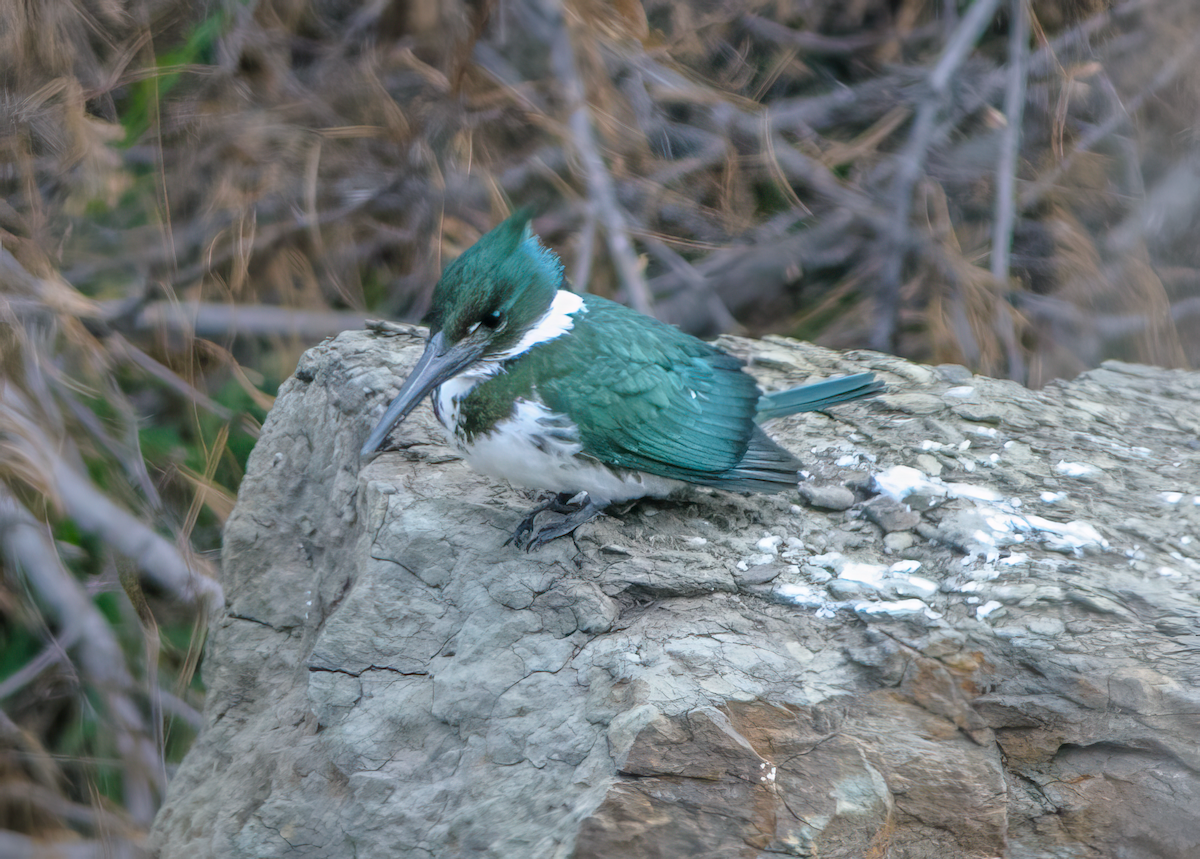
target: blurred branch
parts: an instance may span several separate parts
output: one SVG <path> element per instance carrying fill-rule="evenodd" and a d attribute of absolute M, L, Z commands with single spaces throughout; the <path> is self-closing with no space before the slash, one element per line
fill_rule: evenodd
<path fill-rule="evenodd" d="M 1071 168 L 1078 157 L 1109 137 L 1138 111 L 1148 98 L 1157 94 L 1184 71 L 1191 68 L 1194 57 L 1200 50 L 1200 40 L 1189 40 L 1186 47 L 1171 57 L 1155 76 L 1151 82 L 1126 103 L 1118 105 L 1104 122 L 1090 128 L 1079 140 L 1068 154 L 1026 188 L 1019 198 L 1019 209 L 1025 212 L 1037 205 L 1041 200 Z"/>
<path fill-rule="evenodd" d="M 644 236 L 643 240 L 650 255 L 665 265 L 670 271 L 672 296 L 670 306 L 660 306 L 660 313 L 665 321 L 677 321 L 670 317 L 677 307 L 686 306 L 693 315 L 688 321 L 698 327 L 690 329 L 717 332 L 731 330 L 737 326 L 737 322 L 720 297 L 715 284 L 698 271 L 693 265 L 662 241 L 652 236 Z M 659 278 L 654 282 L 664 284 L 664 278 Z M 700 322 L 699 315 L 704 314 L 704 321 Z"/>
<path fill-rule="evenodd" d="M 787 285 L 797 281 L 809 260 L 831 265 L 836 258 L 846 262 L 862 250 L 863 236 L 849 228 L 856 218 L 853 212 L 844 210 L 833 213 L 810 228 L 747 245 L 719 249 L 685 271 L 678 268 L 654 279 L 656 294 L 667 296 L 658 303 L 662 320 L 707 334 L 720 333 L 714 326 L 724 314 L 740 312 L 765 296 L 777 294 Z M 710 292 L 720 300 L 720 309 L 715 313 L 696 297 Z M 705 283 L 702 289 L 695 278 L 698 273 Z"/>
<path fill-rule="evenodd" d="M 843 210 L 856 214 L 868 222 L 880 228 L 890 222 L 889 214 L 867 195 L 857 188 L 842 182 L 823 164 L 807 156 L 768 129 L 771 156 L 788 181 L 803 185 Z M 762 121 L 769 121 L 769 113 Z"/>
<path fill-rule="evenodd" d="M 114 328 L 128 333 L 162 331 L 216 340 L 233 337 L 259 337 L 294 336 L 306 341 L 315 342 L 345 330 L 361 328 L 367 318 L 365 314 L 349 311 L 313 311 L 266 305 L 221 303 L 157 301 L 144 305 L 130 318 L 120 321 L 124 312 L 125 301 L 108 301 L 98 303 L 100 315 L 110 321 Z"/>
<path fill-rule="evenodd" d="M 1096 348 L 1097 355 L 1102 351 L 1103 344 L 1147 332 L 1162 321 L 1145 314 L 1107 314 L 1095 315 L 1066 300 L 1023 292 L 1017 298 L 1018 306 L 1032 318 L 1053 324 L 1064 330 L 1073 332 L 1088 331 L 1101 342 Z M 1169 318 L 1172 323 L 1179 324 L 1200 319 L 1200 295 L 1177 302 L 1170 307 Z"/>
<path fill-rule="evenodd" d="M 897 351 L 896 335 L 899 319 L 899 296 L 905 263 L 912 244 L 909 225 L 914 189 L 923 172 L 936 128 L 936 118 L 949 100 L 949 88 L 953 76 L 962 65 L 981 34 L 994 17 L 1001 0 L 975 0 L 952 33 L 946 46 L 928 78 L 929 93 L 918 102 L 917 113 L 908 142 L 897 158 L 897 169 L 888 198 L 891 226 L 886 237 L 883 264 L 876 290 L 875 318 L 870 331 L 869 346 L 878 351 Z"/>
<path fill-rule="evenodd" d="M 585 202 L 584 219 L 580 233 L 576 254 L 576 263 L 571 280 L 574 290 L 578 292 L 586 292 L 594 259 L 595 246 L 596 218 L 594 208 L 589 202 Z"/>
<path fill-rule="evenodd" d="M 50 453 L 54 482 L 66 512 L 83 531 L 96 535 L 134 562 L 140 571 L 162 591 L 185 603 L 216 610 L 222 606 L 224 599 L 220 584 L 214 579 L 204 575 L 187 563 L 174 546 L 126 511 L 118 507 L 85 477 L 66 464 L 56 453 Z"/>
<path fill-rule="evenodd" d="M 47 482 L 52 501 L 58 503 L 82 531 L 93 534 L 133 561 L 141 572 L 162 591 L 185 603 L 203 608 L 219 608 L 223 603 L 222 589 L 217 582 L 189 566 L 176 548 L 135 517 L 119 507 L 84 475 L 68 465 L 54 445 L 56 441 L 31 429 L 35 424 L 29 421 L 26 428 L 9 441 L 10 453 L 37 463 L 39 476 Z M 26 417 L 30 407 L 21 392 L 8 388 L 4 402 L 6 419 L 12 422 Z M 18 525 L 25 520 L 17 513 L 25 514 L 25 509 L 8 511 Z M 7 497 L 8 489 L 0 482 L 0 492 Z"/>
<path fill-rule="evenodd" d="M 41 786 L 52 787 L 61 784 L 61 774 L 52 755 L 46 750 L 39 737 L 32 732 L 17 725 L 4 710 L 0 708 L 0 740 L 7 748 L 6 754 L 12 759 L 20 760 L 31 783 Z"/>
<path fill-rule="evenodd" d="M 155 690 L 161 704 L 163 712 L 173 717 L 180 719 L 196 731 L 200 731 L 203 725 L 203 716 L 197 709 L 179 697 L 160 687 Z"/>
<path fill-rule="evenodd" d="M 116 747 L 126 765 L 123 779 L 127 809 L 138 824 L 148 825 L 156 808 L 150 787 L 153 781 L 160 792 L 165 786 L 159 757 L 131 695 L 134 684 L 121 649 L 109 624 L 72 575 L 63 567 L 45 526 L 24 508 L 4 487 L 0 485 L 0 547 L 11 565 L 22 570 L 29 585 L 65 637 L 78 640 L 75 654 L 85 679 L 105 700 L 115 735 Z"/>
<path fill-rule="evenodd" d="M 581 161 L 591 197 L 597 209 L 597 215 L 604 226 L 608 249 L 622 286 L 629 298 L 630 304 L 640 312 L 653 316 L 652 299 L 631 242 L 626 217 L 619 204 L 613 179 L 599 151 L 583 84 L 579 76 L 570 32 L 561 0 L 541 0 L 546 16 L 553 22 L 556 33 L 550 48 L 550 61 L 568 106 L 571 141 Z M 586 284 L 577 284 L 577 289 L 586 290 Z"/>
<path fill-rule="evenodd" d="M 0 782 L 0 807 L 12 807 L 13 802 L 21 802 L 74 825 L 85 827 L 93 832 L 133 839 L 139 835 L 127 819 L 104 808 L 84 805 L 68 800 L 55 791 L 40 785 L 14 781 Z M 0 855 L 10 856 L 6 853 Z"/>
<path fill-rule="evenodd" d="M 122 397 L 112 397 L 114 408 L 123 413 L 124 443 L 119 443 L 109 435 L 103 423 L 93 411 L 71 394 L 66 384 L 59 380 L 60 398 L 69 412 L 106 451 L 118 461 L 135 487 L 141 491 L 153 509 L 158 510 L 162 509 L 162 499 L 147 469 L 138 434 L 138 419 L 125 408 L 129 403 Z"/>
<path fill-rule="evenodd" d="M 78 627 L 68 631 L 63 635 L 55 638 L 35 657 L 26 662 L 21 668 L 11 674 L 0 683 L 0 701 L 6 700 L 38 677 L 51 666 L 67 660 L 67 650 L 75 644 L 80 633 Z"/>
<path fill-rule="evenodd" d="M 810 55 L 828 55 L 837 56 L 850 54 L 899 38 L 900 34 L 892 31 L 863 33 L 851 36 L 829 36 L 807 31 L 800 31 L 754 14 L 744 14 L 738 21 L 752 34 L 775 43 L 795 47 Z M 907 33 L 904 38 L 921 38 L 936 34 L 941 27 L 936 24 L 930 24 Z"/>
<path fill-rule="evenodd" d="M 0 830 L 0 854 L 7 859 L 143 859 L 146 854 L 140 847 L 127 840 L 108 837 L 95 840 L 68 840 L 53 842 L 33 838 L 15 832 Z"/>
<path fill-rule="evenodd" d="M 1010 0 L 1008 74 L 1004 113 L 1007 122 L 1003 132 L 996 174 L 996 189 L 992 236 L 991 273 L 1000 292 L 996 297 L 993 313 L 993 325 L 1006 351 L 1009 378 L 1021 382 L 1025 380 L 1024 359 L 1017 342 L 1011 308 L 1005 297 L 1009 287 L 1009 264 L 1015 218 L 1015 187 L 1023 121 L 1028 58 L 1029 24 L 1028 0 Z"/>
<path fill-rule="evenodd" d="M 1169 241 L 1183 233 L 1193 233 L 1200 218 L 1200 152 L 1172 167 L 1140 201 L 1138 206 L 1109 232 L 1106 245 L 1111 254 L 1118 256 L 1134 252 L 1143 243 Z"/>
<path fill-rule="evenodd" d="M 140 368 L 184 397 L 224 420 L 233 418 L 233 413 L 197 389 L 173 371 L 130 343 L 121 335 L 113 333 L 106 340 L 115 355 Z"/>
<path fill-rule="evenodd" d="M 770 105 L 774 126 L 801 134 L 842 125 L 866 124 L 874 121 L 901 102 L 911 101 L 908 94 L 925 79 L 921 69 L 900 67 L 853 85 L 837 87 L 831 92 L 820 95 L 773 101 Z"/>

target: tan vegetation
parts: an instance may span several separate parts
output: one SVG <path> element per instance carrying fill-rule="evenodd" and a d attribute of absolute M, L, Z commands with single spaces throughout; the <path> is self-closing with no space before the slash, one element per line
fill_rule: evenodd
<path fill-rule="evenodd" d="M 198 726 L 202 690 L 193 678 L 203 606 L 218 595 L 209 560 L 270 393 L 314 340 L 373 316 L 420 319 L 440 268 L 517 203 L 539 206 L 538 230 L 565 258 L 572 281 L 705 335 L 733 329 L 795 335 L 843 348 L 870 347 L 1041 384 L 1115 357 L 1180 367 L 1200 360 L 1200 171 L 1195 117 L 1200 113 L 1199 11 L 1191 0 L 972 0 L 724 0 L 582 0 L 181 3 L 170 0 L 31 0 L 0 4 L 0 557 L 0 853 L 69 838 L 80 848 L 137 844 L 161 798 L 169 770 Z"/>

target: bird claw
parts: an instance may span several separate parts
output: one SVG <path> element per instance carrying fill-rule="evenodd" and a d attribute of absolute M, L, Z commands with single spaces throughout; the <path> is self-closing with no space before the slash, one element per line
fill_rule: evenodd
<path fill-rule="evenodd" d="M 532 530 L 537 516 L 546 511 L 551 510 L 558 513 L 565 513 L 573 511 L 575 507 L 568 504 L 572 496 L 566 493 L 559 493 L 546 499 L 535 507 L 518 525 L 503 545 L 515 544 L 519 548 L 528 549 L 528 539 L 526 535 Z"/>
<path fill-rule="evenodd" d="M 605 507 L 594 502 L 589 496 L 581 493 L 583 500 L 576 500 L 576 496 L 566 493 L 560 493 L 538 504 L 519 524 L 503 545 L 513 544 L 519 549 L 529 552 L 557 538 L 568 534 L 600 513 Z M 548 511 L 557 515 L 554 519 L 534 530 L 537 517 Z"/>

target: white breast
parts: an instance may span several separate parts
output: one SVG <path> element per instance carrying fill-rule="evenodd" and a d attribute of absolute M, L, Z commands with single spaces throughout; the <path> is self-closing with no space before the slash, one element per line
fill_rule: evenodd
<path fill-rule="evenodd" d="M 648 496 L 661 497 L 686 484 L 639 472 L 613 470 L 597 462 L 575 456 L 582 450 L 577 427 L 562 415 L 555 414 L 539 402 L 517 400 L 512 418 L 499 423 L 492 431 L 476 435 L 470 442 L 456 432 L 460 416 L 460 402 L 474 387 L 503 370 L 502 362 L 518 356 L 538 344 L 563 335 L 573 327 L 575 314 L 587 311 L 579 295 L 559 290 L 546 314 L 510 349 L 491 360 L 480 362 L 441 385 L 434 393 L 434 411 L 447 433 L 448 439 L 475 471 L 505 480 L 515 486 L 574 494 L 585 490 L 595 502 L 604 504 Z"/>
<path fill-rule="evenodd" d="M 516 486 L 574 494 L 585 490 L 594 501 L 604 504 L 648 496 L 664 497 L 684 483 L 634 471 L 615 471 L 600 463 L 576 456 L 581 450 L 577 428 L 561 415 L 556 415 L 541 404 L 519 399 L 512 419 L 500 422 L 492 432 L 476 436 L 471 445 L 450 432 L 450 441 L 459 449 L 470 466 L 481 473 L 503 479 Z"/>
<path fill-rule="evenodd" d="M 555 339 L 573 329 L 575 315 L 582 312 L 586 313 L 586 308 L 580 295 L 559 289 L 547 310 L 513 347 L 487 360 L 481 361 L 441 385 L 433 394 L 433 403 L 435 414 L 446 429 L 453 433 L 459 418 L 459 402 L 477 385 L 503 371 L 503 362 L 523 354 L 538 344 Z"/>

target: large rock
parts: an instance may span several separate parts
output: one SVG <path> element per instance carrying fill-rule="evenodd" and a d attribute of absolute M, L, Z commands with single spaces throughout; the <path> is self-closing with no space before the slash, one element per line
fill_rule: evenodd
<path fill-rule="evenodd" d="M 420 350 L 417 329 L 386 336 L 351 331 L 308 352 L 266 422 L 226 532 L 223 581 L 229 604 L 211 628 L 204 669 L 209 688 L 204 732 L 175 776 L 152 837 L 161 857 L 736 857 L 1018 857 L 1168 859 L 1200 856 L 1200 375 L 1114 363 L 1038 393 L 951 367 L 930 368 L 867 352 L 843 355 L 788 341 L 725 341 L 769 387 L 871 368 L 891 386 L 877 399 L 776 422 L 771 433 L 807 461 L 806 496 L 744 497 L 700 490 L 680 501 L 642 503 L 528 555 L 502 545 L 532 497 L 471 473 L 449 450 L 425 406 L 397 431 L 399 448 L 359 470 L 358 446 Z"/>

